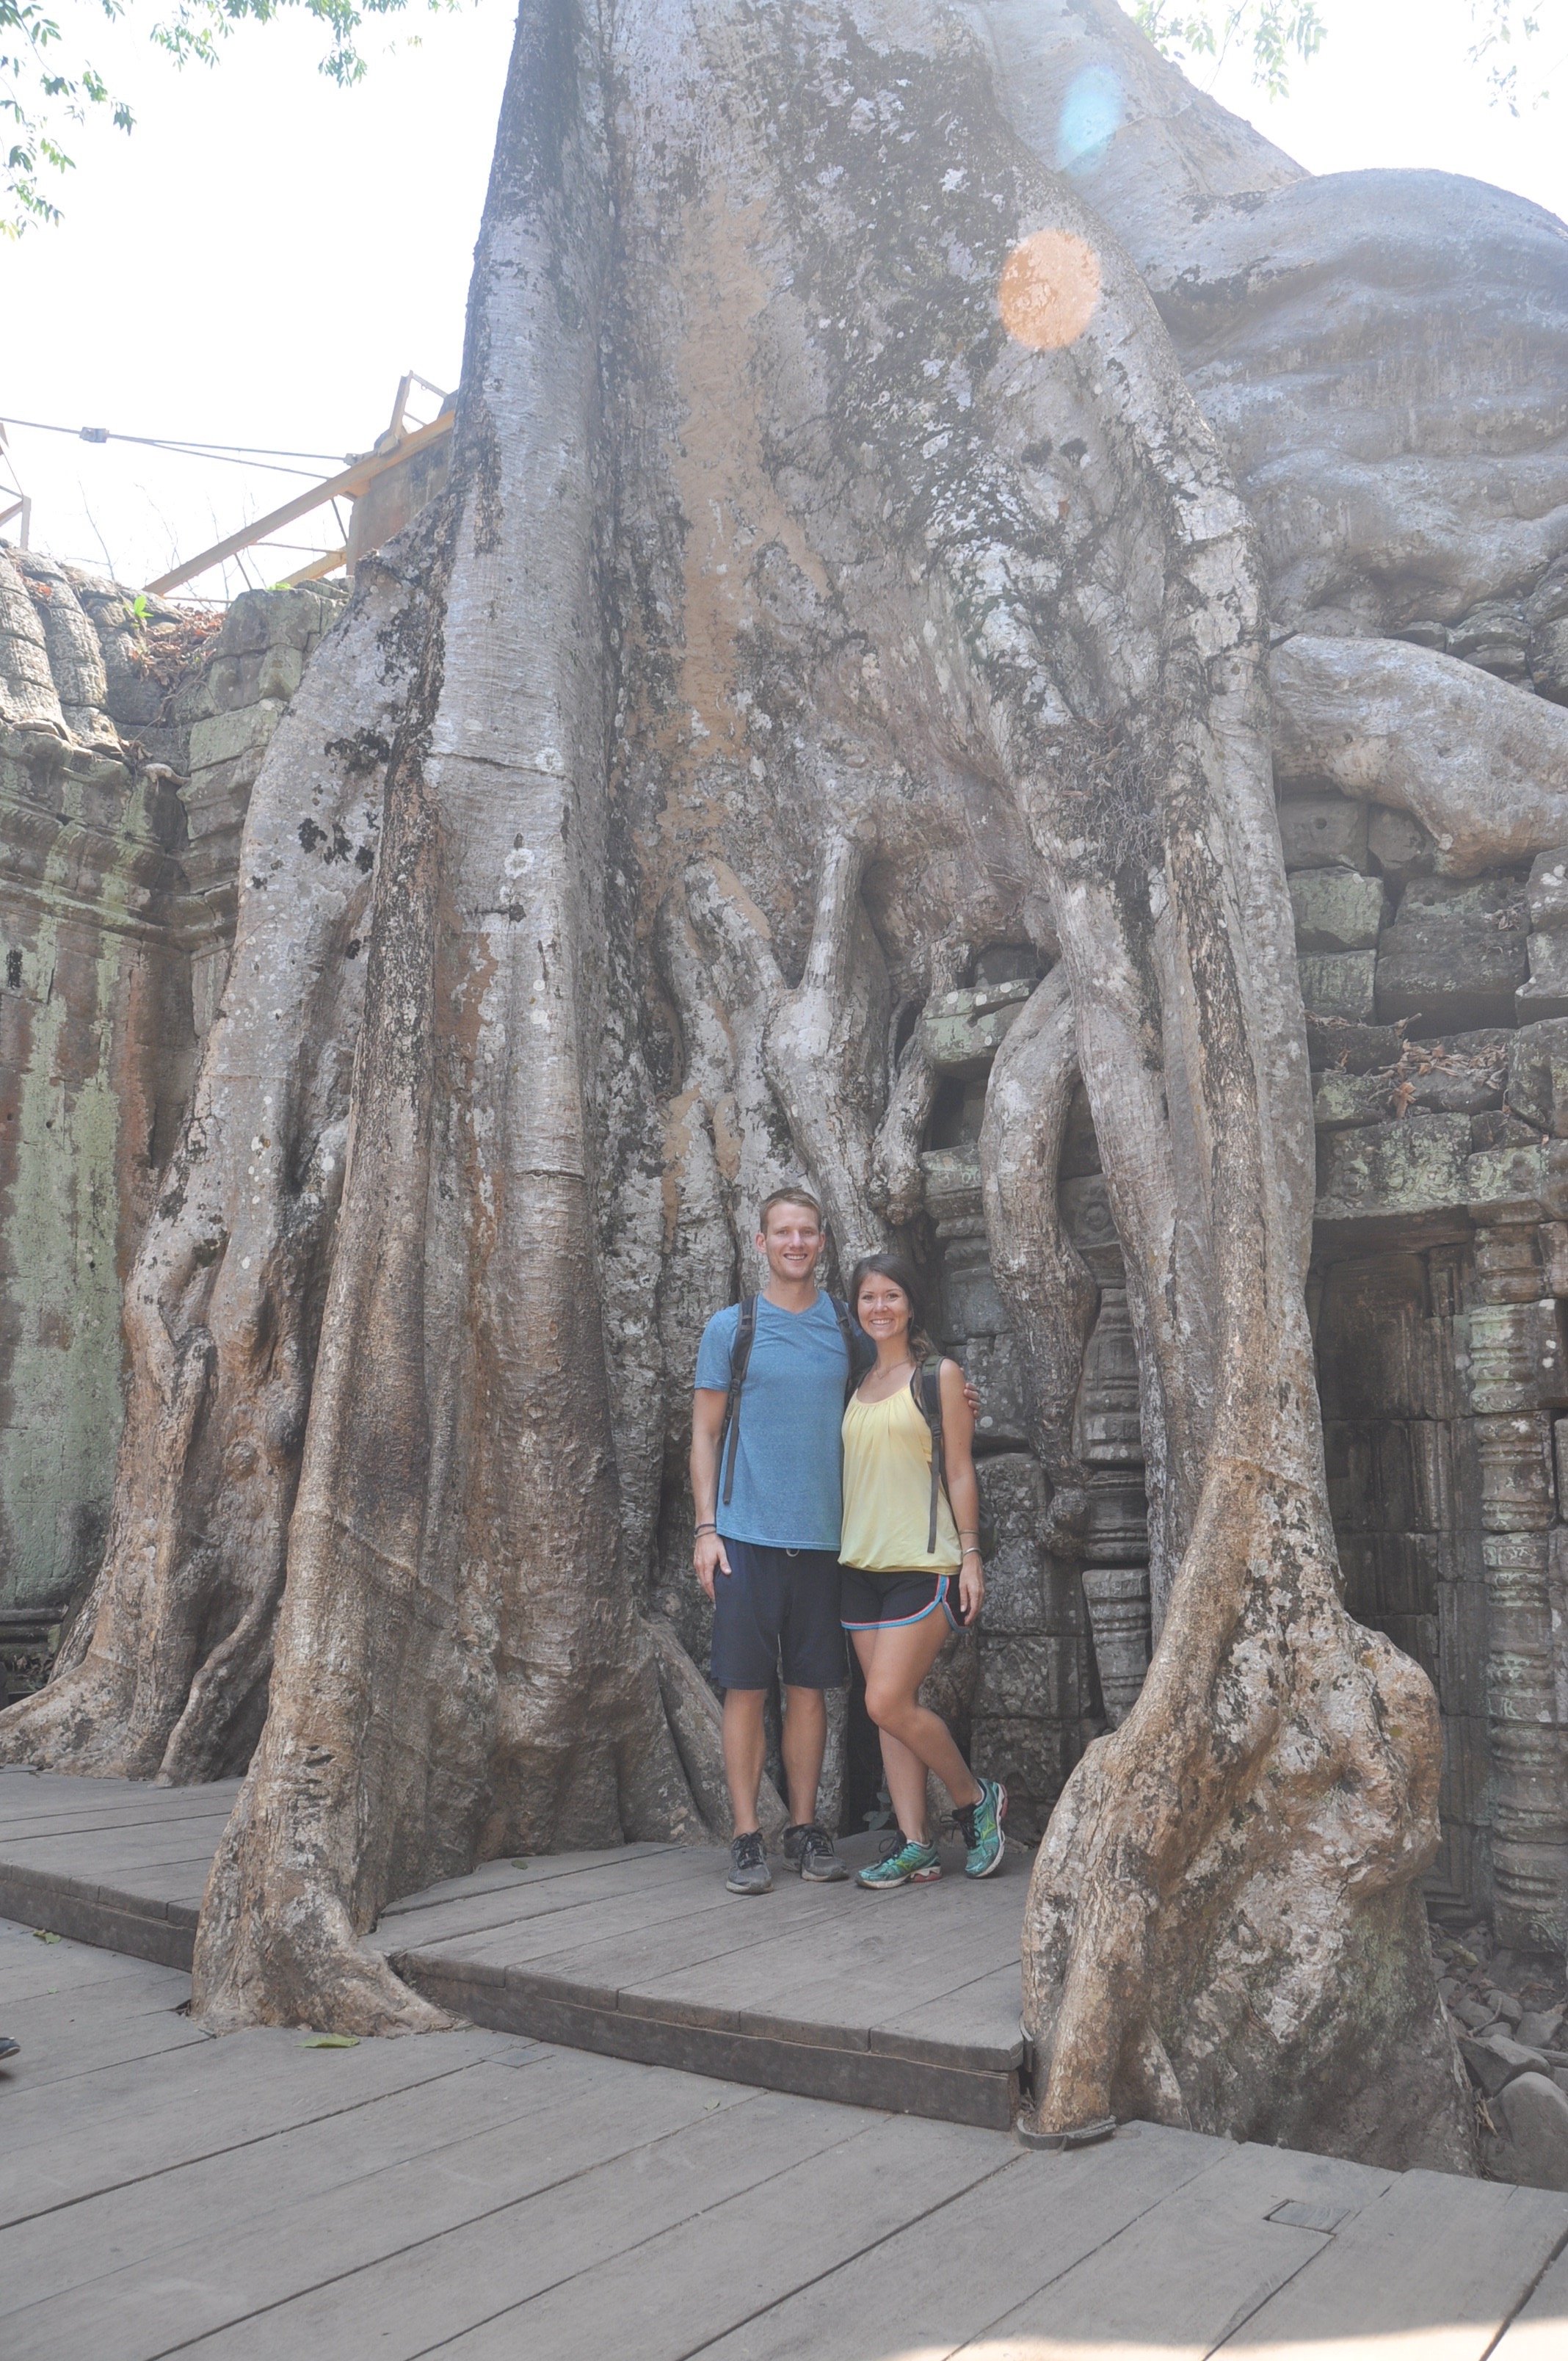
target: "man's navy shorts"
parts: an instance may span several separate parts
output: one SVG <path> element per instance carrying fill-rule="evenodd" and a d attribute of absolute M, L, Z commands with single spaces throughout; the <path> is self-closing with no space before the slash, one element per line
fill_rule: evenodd
<path fill-rule="evenodd" d="M 715 1607 L 710 1668 L 714 1684 L 722 1688 L 764 1689 L 779 1672 L 785 1686 L 819 1689 L 841 1686 L 849 1675 L 839 1613 L 840 1573 L 835 1551 L 789 1550 L 725 1538 L 723 1544 L 731 1572 L 715 1576 Z"/>

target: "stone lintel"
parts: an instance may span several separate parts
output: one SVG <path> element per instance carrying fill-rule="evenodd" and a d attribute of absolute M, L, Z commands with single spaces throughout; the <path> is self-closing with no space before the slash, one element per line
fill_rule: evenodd
<path fill-rule="evenodd" d="M 988 1071 L 998 1048 L 1035 988 L 1027 980 L 1017 980 L 986 987 L 949 991 L 937 996 L 928 1005 L 922 1019 L 926 1053 L 936 1071 L 959 1078 L 978 1077 Z"/>

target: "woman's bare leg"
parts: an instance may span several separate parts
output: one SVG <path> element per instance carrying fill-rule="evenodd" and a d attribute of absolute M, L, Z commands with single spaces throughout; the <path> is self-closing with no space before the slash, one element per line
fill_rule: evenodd
<path fill-rule="evenodd" d="M 930 1769 L 942 1782 L 958 1808 L 979 1800 L 981 1791 L 942 1719 L 917 1702 L 917 1692 L 939 1653 L 949 1629 L 939 1608 L 916 1623 L 875 1631 L 856 1631 L 852 1636 L 865 1678 L 867 1709 L 882 1735 L 884 1773 L 902 1833 L 926 1841 L 925 1771 Z"/>
<path fill-rule="evenodd" d="M 879 1732 L 885 1780 L 899 1831 L 920 1841 L 928 1841 L 927 1815 L 927 1774 L 926 1766 L 913 1752 L 888 1730 Z"/>
<path fill-rule="evenodd" d="M 920 1758 L 888 1730 L 878 1730 L 884 1775 L 896 1824 L 902 1835 L 927 1842 L 927 1769 Z M 880 1634 L 873 1632 L 856 1632 L 851 1635 L 868 1685 Z"/>

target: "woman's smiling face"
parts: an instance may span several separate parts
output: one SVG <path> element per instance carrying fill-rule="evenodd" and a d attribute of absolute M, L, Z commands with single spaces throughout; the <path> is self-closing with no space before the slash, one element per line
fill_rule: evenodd
<path fill-rule="evenodd" d="M 911 1313 L 910 1299 L 895 1280 L 884 1275 L 872 1273 L 863 1280 L 857 1298 L 856 1315 L 863 1331 L 876 1342 L 892 1342 L 907 1333 Z"/>

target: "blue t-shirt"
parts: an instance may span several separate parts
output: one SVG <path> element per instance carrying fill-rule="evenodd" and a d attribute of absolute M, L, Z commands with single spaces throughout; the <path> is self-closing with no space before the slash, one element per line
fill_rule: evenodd
<path fill-rule="evenodd" d="M 721 1536 L 763 1546 L 838 1552 L 841 1516 L 841 1428 L 848 1368 L 843 1339 L 832 1301 L 820 1290 L 809 1311 L 785 1312 L 759 1294 L 756 1327 L 741 1396 L 731 1499 L 724 1504 L 724 1463 L 719 1466 L 716 1519 Z M 727 1391 L 740 1306 L 731 1304 L 707 1322 L 700 1345 L 695 1382 L 696 1389 Z"/>

